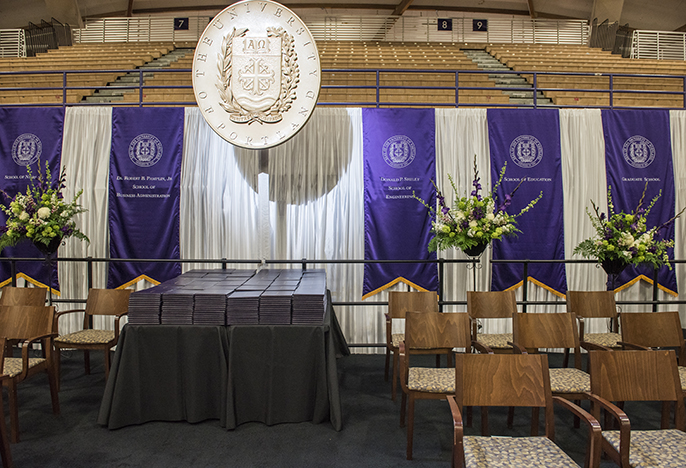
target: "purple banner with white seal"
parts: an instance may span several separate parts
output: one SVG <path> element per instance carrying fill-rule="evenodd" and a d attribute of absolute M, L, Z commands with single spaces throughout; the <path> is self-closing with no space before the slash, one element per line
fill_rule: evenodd
<path fill-rule="evenodd" d="M 652 199 L 662 190 L 661 197 L 647 216 L 647 227 L 660 226 L 670 220 L 675 214 L 675 192 L 671 144 L 669 110 L 602 110 L 602 121 L 605 141 L 607 181 L 610 186 L 615 211 L 629 213 L 635 210 L 645 187 L 644 209 L 648 207 Z M 614 285 L 608 281 L 608 288 L 623 289 L 642 279 L 652 283 L 655 270 L 649 265 L 639 267 L 629 266 L 615 279 Z M 677 295 L 677 286 L 675 272 L 664 265 L 658 272 L 658 286 L 669 294 Z M 661 229 L 659 239 L 674 239 L 674 222 Z M 669 248 L 668 256 L 673 259 L 673 249 Z"/>
<path fill-rule="evenodd" d="M 498 192 L 498 199 L 502 200 L 519 186 L 507 210 L 511 214 L 517 214 L 542 192 L 543 196 L 533 208 L 517 218 L 517 227 L 521 232 L 515 237 L 504 237 L 502 241 L 493 243 L 493 260 L 500 260 L 564 260 L 563 187 L 562 181 L 559 116 L 558 110 L 529 110 L 489 109 L 487 114 L 491 160 L 491 179 L 497 182 L 502 166 L 507 163 L 506 171 Z M 567 289 L 564 263 L 532 263 L 528 265 L 527 280 L 542 287 L 559 296 L 565 295 Z M 492 290 L 505 290 L 519 287 L 524 281 L 524 265 L 520 263 L 494 263 L 492 267 Z"/>
<path fill-rule="evenodd" d="M 19 192 L 25 193 L 30 182 L 26 167 L 30 167 L 33 178 L 37 176 L 39 163 L 44 175 L 46 160 L 50 169 L 53 185 L 59 179 L 64 115 L 64 110 L 60 108 L 0 108 L 0 184 L 0 188 L 12 198 Z M 59 289 L 57 261 L 49 265 L 44 262 L 17 262 L 16 275 L 37 286 L 46 287 L 50 282 L 53 290 Z M 14 247 L 5 247 L 0 255 L 4 257 L 29 258 L 45 258 L 42 253 L 28 241 L 22 241 Z M 0 261 L 0 287 L 11 283 L 12 270 L 10 262 Z M 8 207 L 12 199 L 2 195 L 0 203 Z M 0 211 L 0 223 L 4 226 L 8 217 Z"/>
<path fill-rule="evenodd" d="M 109 202 L 110 254 L 112 259 L 180 259 L 179 223 L 180 219 L 180 176 L 182 155 L 184 108 L 114 108 L 112 118 L 112 141 L 110 163 Z M 110 262 L 108 276 L 108 288 L 123 288 L 144 279 L 155 284 L 168 280 L 181 274 L 181 267 L 179 262 Z"/>
<path fill-rule="evenodd" d="M 436 260 L 436 253 L 429 253 L 427 247 L 431 237 L 431 216 L 427 209 L 413 197 L 413 192 L 433 207 L 435 203 L 435 190 L 432 182 L 435 178 L 435 121 L 433 109 L 363 109 L 363 134 L 365 209 L 365 260 Z M 438 291 L 437 265 L 433 263 L 366 263 L 363 290 L 363 300 L 401 281 L 422 291 Z"/>

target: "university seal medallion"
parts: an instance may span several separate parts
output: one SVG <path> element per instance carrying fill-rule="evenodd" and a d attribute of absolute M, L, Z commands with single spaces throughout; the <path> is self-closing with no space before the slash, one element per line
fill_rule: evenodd
<path fill-rule="evenodd" d="M 197 44 L 193 62 L 193 87 L 197 103 L 205 120 L 224 139 L 237 146 L 253 149 L 264 149 L 279 145 L 293 136 L 305 125 L 315 108 L 321 83 L 321 67 L 316 43 L 304 23 L 286 7 L 269 0 L 244 0 L 231 5 L 212 19 Z"/>

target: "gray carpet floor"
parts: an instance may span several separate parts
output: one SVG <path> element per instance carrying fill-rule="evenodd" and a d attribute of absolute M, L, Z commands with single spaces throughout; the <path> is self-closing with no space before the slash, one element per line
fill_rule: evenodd
<path fill-rule="evenodd" d="M 384 356 L 380 355 L 352 355 L 339 358 L 338 365 L 344 429 L 337 433 L 329 423 L 317 424 L 308 423 L 284 424 L 269 427 L 260 423 L 248 423 L 228 432 L 215 419 L 196 424 L 182 422 L 154 422 L 112 430 L 99 426 L 96 420 L 105 384 L 102 356 L 92 352 L 92 374 L 84 375 L 82 353 L 68 350 L 62 356 L 61 415 L 52 415 L 46 376 L 37 375 L 19 386 L 21 441 L 11 446 L 13 459 L 17 468 L 50 467 L 90 468 L 95 467 L 342 467 L 450 467 L 452 422 L 446 401 L 418 401 L 416 409 L 414 460 L 405 460 L 406 432 L 399 425 L 399 401 L 393 402 L 390 397 L 390 384 L 383 379 Z M 557 441 L 579 464 L 583 463 L 586 430 L 573 428 L 571 416 L 561 413 L 556 422 Z M 529 431 L 529 411 L 516 413 L 514 429 L 508 431 L 504 424 L 505 413 L 492 408 L 490 419 L 492 433 L 499 435 L 527 435 Z M 654 429 L 659 426 L 659 408 L 650 404 L 636 404 L 626 407 L 634 425 Z M 475 426 L 467 432 L 478 433 L 478 413 L 475 409 Z M 615 465 L 603 460 L 602 467 Z M 559 356 L 551 356 L 552 365 Z"/>

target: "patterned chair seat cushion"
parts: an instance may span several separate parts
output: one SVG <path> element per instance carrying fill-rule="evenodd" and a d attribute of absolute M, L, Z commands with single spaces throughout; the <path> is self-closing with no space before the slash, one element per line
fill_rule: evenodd
<path fill-rule="evenodd" d="M 547 437 L 493 437 L 467 436 L 464 439 L 465 465 L 469 468 L 502 468 L 507 467 L 516 468 L 529 467 L 552 468 L 578 467 L 580 466 Z"/>
<path fill-rule="evenodd" d="M 630 466 L 638 468 L 658 467 L 663 468 L 682 468 L 686 466 L 686 433 L 676 429 L 641 431 L 632 430 L 630 438 Z M 602 435 L 615 449 L 619 451 L 619 431 L 603 431 Z"/>
<path fill-rule="evenodd" d="M 610 348 L 619 348 L 622 347 L 616 343 L 621 340 L 621 335 L 617 333 L 585 333 L 583 340 L 590 343 L 599 345 L 604 346 Z"/>
<path fill-rule="evenodd" d="M 575 368 L 551 368 L 549 371 L 550 377 L 551 391 L 554 393 L 573 393 L 590 392 L 590 374 Z"/>
<path fill-rule="evenodd" d="M 392 334 L 391 337 L 391 341 L 392 345 L 394 348 L 398 348 L 401 342 L 404 341 L 405 337 L 404 333 L 399 333 L 401 334 Z"/>
<path fill-rule="evenodd" d="M 115 334 L 113 330 L 99 330 L 87 329 L 60 336 L 54 340 L 60 344 L 93 344 L 106 343 L 114 339 Z"/>
<path fill-rule="evenodd" d="M 477 341 L 484 345 L 493 349 L 511 349 L 511 346 L 507 343 L 513 341 L 513 333 L 506 333 L 504 334 L 477 334 Z"/>
<path fill-rule="evenodd" d="M 682 366 L 678 366 L 679 375 L 681 383 L 681 387 L 683 391 L 686 391 L 686 367 Z"/>
<path fill-rule="evenodd" d="M 3 373 L 12 377 L 19 375 L 22 371 L 22 358 L 4 358 Z M 29 358 L 29 369 L 45 361 L 45 358 Z"/>
<path fill-rule="evenodd" d="M 413 391 L 420 391 L 430 393 L 455 393 L 455 368 L 433 368 L 411 367 L 408 374 L 408 388 Z"/>

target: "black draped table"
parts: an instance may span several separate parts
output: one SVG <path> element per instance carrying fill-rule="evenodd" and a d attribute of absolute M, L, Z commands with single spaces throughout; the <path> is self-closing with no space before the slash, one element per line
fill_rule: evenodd
<path fill-rule="evenodd" d="M 329 291 L 323 324 L 316 325 L 242 325 L 220 326 L 190 325 L 125 325 L 122 330 L 98 416 L 98 423 L 111 429 L 153 421 L 185 421 L 193 423 L 209 419 L 219 419 L 222 427 L 233 429 L 242 423 L 256 421 L 271 425 L 280 423 L 310 421 L 318 423 L 330 420 L 335 430 L 341 430 L 342 422 L 336 356 L 349 353 L 331 304 Z"/>

